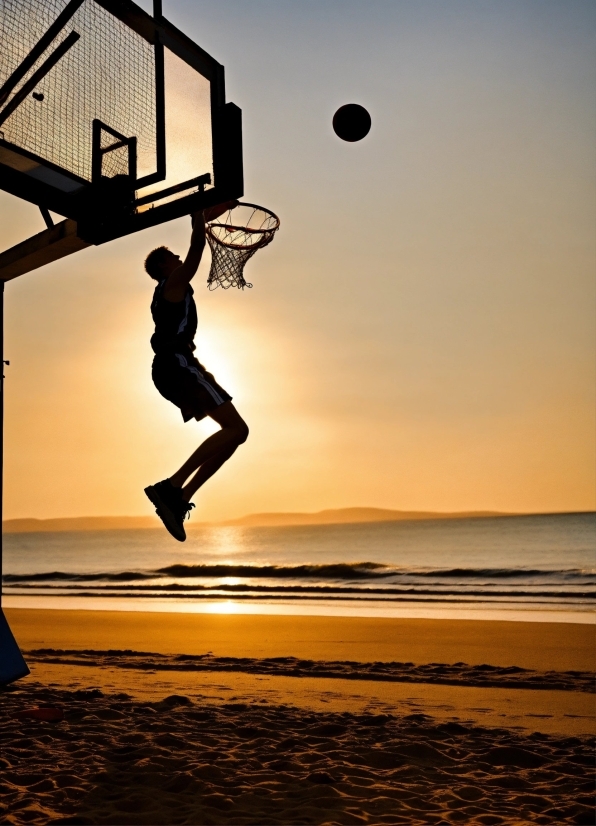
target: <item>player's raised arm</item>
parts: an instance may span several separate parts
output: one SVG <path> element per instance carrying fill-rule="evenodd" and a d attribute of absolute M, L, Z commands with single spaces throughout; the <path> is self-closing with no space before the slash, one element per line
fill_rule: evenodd
<path fill-rule="evenodd" d="M 184 262 L 174 269 L 168 277 L 164 290 L 164 296 L 168 301 L 175 302 L 183 300 L 185 296 L 187 286 L 195 275 L 199 266 L 205 246 L 205 226 L 207 222 L 214 220 L 228 210 L 236 206 L 237 201 L 229 201 L 207 209 L 203 212 L 199 211 L 191 214 L 192 232 L 189 250 Z"/>
<path fill-rule="evenodd" d="M 205 220 L 202 212 L 192 214 L 192 232 L 189 250 L 184 261 L 169 274 L 164 290 L 164 297 L 167 301 L 174 302 L 183 301 L 188 285 L 194 276 L 200 263 L 205 246 Z"/>

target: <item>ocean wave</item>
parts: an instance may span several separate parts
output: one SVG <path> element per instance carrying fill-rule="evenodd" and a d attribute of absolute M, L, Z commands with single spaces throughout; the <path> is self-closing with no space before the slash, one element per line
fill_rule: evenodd
<path fill-rule="evenodd" d="M 150 571 L 99 572 L 85 573 L 52 571 L 54 572 L 23 574 L 6 574 L 2 577 L 4 582 L 65 581 L 83 582 L 88 581 L 118 581 L 129 582 L 165 576 L 179 578 L 220 578 L 231 577 L 254 578 L 296 578 L 339 579 L 361 579 L 386 577 L 394 573 L 394 569 L 381 563 L 364 562 L 358 563 L 308 564 L 298 566 L 207 564 L 192 565 L 176 564 Z"/>
<path fill-rule="evenodd" d="M 565 599 L 596 599 L 596 591 L 532 590 L 511 589 L 505 590 L 461 588 L 422 588 L 416 587 L 386 588 L 353 587 L 322 585 L 277 585 L 240 584 L 186 585 L 173 583 L 171 584 L 123 585 L 99 585 L 87 588 L 87 592 L 96 593 L 122 591 L 150 594 L 175 593 L 189 594 L 206 592 L 231 593 L 236 594 L 245 593 L 262 594 L 279 593 L 291 595 L 300 594 L 358 594 L 362 596 L 380 596 L 431 595 L 440 597 L 461 596 L 492 597 L 547 597 Z M 42 585 L 27 583 L 9 585 L 9 588 L 68 591 L 75 590 L 80 591 L 82 586 L 74 584 L 61 585 L 57 584 Z"/>
<path fill-rule="evenodd" d="M 176 564 L 157 569 L 155 573 L 181 578 L 192 577 L 232 577 L 271 578 L 361 579 L 385 577 L 391 575 L 394 569 L 384 564 L 372 562 L 351 563 L 306 564 L 295 566 L 286 566 L 266 565 L 260 566 L 215 564 L 217 565 L 190 565 Z"/>
<path fill-rule="evenodd" d="M 282 579 L 309 579 L 345 581 L 391 579 L 430 579 L 479 580 L 526 579 L 536 577 L 547 580 L 576 580 L 583 585 L 596 585 L 596 579 L 592 579 L 596 571 L 576 568 L 549 569 L 524 568 L 406 568 L 371 562 L 351 563 L 307 564 L 291 566 L 222 564 L 199 564 L 195 565 L 175 564 L 153 570 L 129 571 L 71 572 L 56 571 L 22 574 L 10 573 L 4 574 L 3 579 L 6 584 L 44 582 L 140 582 L 151 579 L 219 578 Z"/>
<path fill-rule="evenodd" d="M 487 605 L 515 605 L 527 608 L 544 605 L 573 607 L 574 610 L 593 611 L 594 602 L 577 596 L 563 600 L 556 596 L 529 598 L 512 594 L 506 597 L 498 597 L 491 595 L 476 597 L 464 592 L 462 596 L 437 594 L 425 596 L 411 594 L 391 595 L 366 594 L 366 591 L 346 594 L 340 593 L 325 594 L 309 593 L 299 594 L 283 593 L 233 593 L 212 591 L 198 592 L 176 592 L 167 591 L 155 593 L 125 590 L 121 591 L 76 590 L 64 595 L 59 589 L 53 593 L 36 593 L 35 596 L 72 598 L 99 598 L 106 599 L 117 598 L 131 600 L 146 600 L 149 604 L 153 599 L 164 600 L 177 600 L 181 602 L 200 601 L 231 601 L 275 603 L 283 602 L 296 605 L 315 601 L 319 604 L 342 602 L 383 605 L 403 603 L 408 604 L 412 603 L 441 605 L 456 604 L 468 606 Z M 16 597 L 19 593 L 15 591 L 11 594 Z"/>
<path fill-rule="evenodd" d="M 552 570 L 521 568 L 458 568 L 411 571 L 412 575 L 423 577 L 438 577 L 465 578 L 469 577 L 494 579 L 528 577 L 536 576 L 545 577 L 563 576 L 567 577 L 593 575 L 596 571 L 585 571 L 581 569 L 562 569 Z"/>
<path fill-rule="evenodd" d="M 155 578 L 155 573 L 133 572 L 109 572 L 87 573 L 75 573 L 54 571 L 52 572 L 25 574 L 4 574 L 2 577 L 3 582 L 7 583 L 24 582 L 32 582 L 73 581 L 77 582 L 112 581 L 132 582 L 146 579 Z"/>

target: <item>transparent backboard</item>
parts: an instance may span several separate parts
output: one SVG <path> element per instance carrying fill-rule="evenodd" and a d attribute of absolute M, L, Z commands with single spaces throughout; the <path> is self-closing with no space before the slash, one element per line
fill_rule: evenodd
<path fill-rule="evenodd" d="M 211 108 L 211 83 L 168 48 L 164 48 L 164 91 L 165 113 L 165 179 L 144 188 L 138 194 L 143 198 L 201 176 L 209 175 L 213 181 L 213 158 Z M 162 203 L 173 200 L 189 192 L 178 192 L 159 200 Z M 149 202 L 138 209 L 152 208 L 155 202 Z M 206 187 L 212 186 L 206 182 Z"/>
<path fill-rule="evenodd" d="M 196 208 L 242 194 L 242 171 L 240 110 L 225 101 L 222 66 L 162 17 L 153 18 L 129 0 L 0 0 L 0 188 L 73 219 L 104 226 L 101 241 L 154 224 Z M 118 210 L 110 208 L 119 200 Z M 108 185 L 117 180 L 118 188 Z"/>

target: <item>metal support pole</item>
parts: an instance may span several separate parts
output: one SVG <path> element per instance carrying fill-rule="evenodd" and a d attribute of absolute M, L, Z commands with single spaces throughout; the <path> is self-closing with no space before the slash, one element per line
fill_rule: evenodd
<path fill-rule="evenodd" d="M 2 569 L 2 552 L 3 548 L 2 535 L 0 531 L 0 684 L 6 684 L 19 679 L 29 674 L 29 669 L 22 655 L 2 610 L 1 603 L 2 589 L 1 585 Z M 4 361 L 4 281 L 0 281 L 0 288 L 0 439 L 0 528 L 2 524 L 3 500 L 3 448 L 4 426 L 4 366 L 9 363 Z"/>
<path fill-rule="evenodd" d="M 3 517 L 3 458 L 4 436 L 4 329 L 4 295 L 5 281 L 0 282 L 0 389 L 0 607 L 1 609 L 2 593 L 3 557 L 3 531 L 1 530 Z"/>

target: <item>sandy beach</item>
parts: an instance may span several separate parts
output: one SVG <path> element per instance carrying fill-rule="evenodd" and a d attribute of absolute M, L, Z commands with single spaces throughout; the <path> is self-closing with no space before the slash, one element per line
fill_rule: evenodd
<path fill-rule="evenodd" d="M 11 609 L 6 614 L 31 668 L 31 675 L 2 693 L 2 821 L 9 823 L 134 824 L 571 823 L 594 823 L 593 784 L 595 633 L 592 625 L 478 621 L 337 618 Z M 22 713 L 49 706 L 60 719 L 46 721 Z"/>

